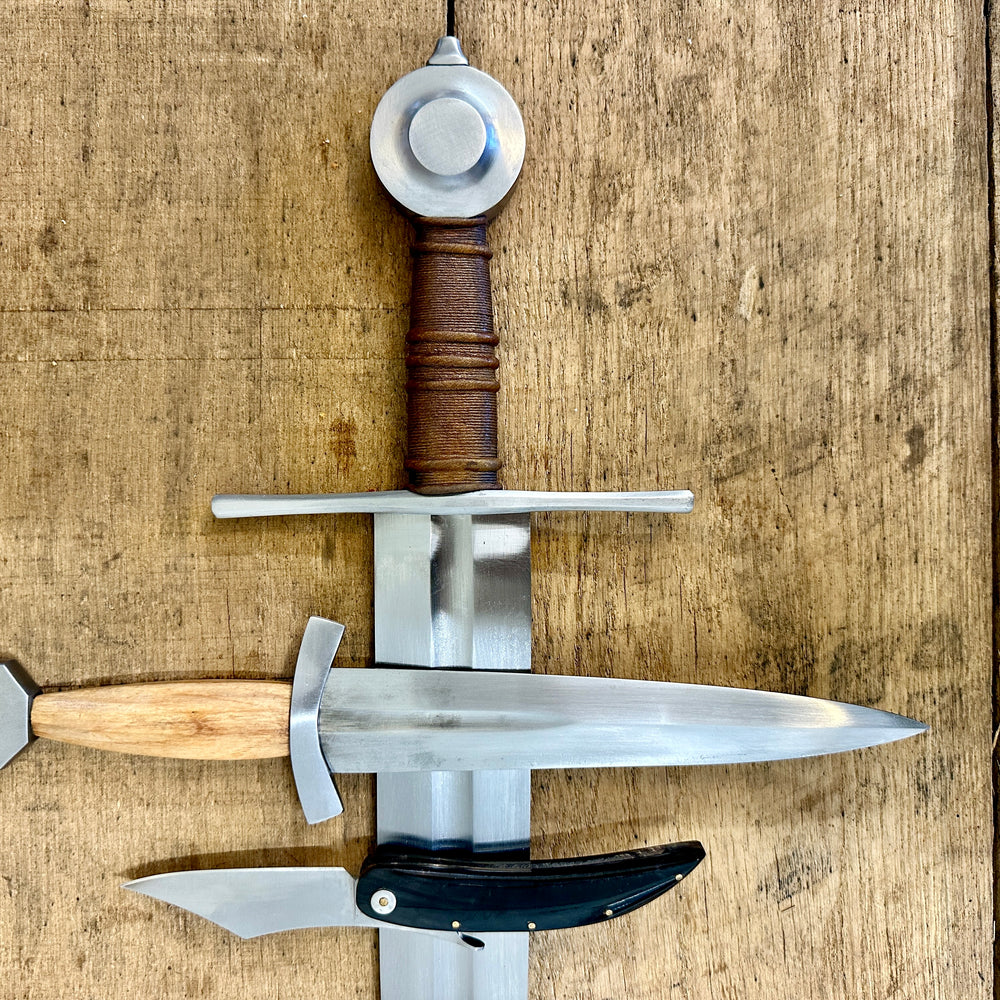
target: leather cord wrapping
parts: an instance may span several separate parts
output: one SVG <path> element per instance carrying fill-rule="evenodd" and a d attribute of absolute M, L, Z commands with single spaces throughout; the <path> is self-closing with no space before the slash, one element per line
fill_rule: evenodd
<path fill-rule="evenodd" d="M 413 277 L 409 332 L 406 339 L 408 437 L 406 463 L 411 490 L 431 496 L 498 488 L 497 420 L 498 362 L 495 349 L 499 339 L 494 332 L 489 270 L 490 251 L 486 239 L 486 219 L 419 219 L 414 220 L 416 238 L 412 247 Z"/>

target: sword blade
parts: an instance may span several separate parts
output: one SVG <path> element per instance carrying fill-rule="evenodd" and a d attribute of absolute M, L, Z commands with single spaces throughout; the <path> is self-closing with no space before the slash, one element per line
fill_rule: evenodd
<path fill-rule="evenodd" d="M 814 756 L 864 748 L 922 733 L 928 727 L 904 716 L 844 703 L 773 692 L 661 682 L 498 672 L 380 668 L 332 670 L 326 686 L 318 723 L 324 756 L 332 772 L 433 771 L 726 764 Z"/>
<path fill-rule="evenodd" d="M 378 513 L 375 517 L 375 655 L 377 662 L 439 667 L 459 666 L 511 670 L 531 670 L 530 524 L 528 514 L 477 516 L 421 516 Z M 530 772 L 501 769 L 404 773 L 390 761 L 377 776 L 377 838 L 380 843 L 404 844 L 431 850 L 457 849 L 527 854 L 530 835 Z M 482 934 L 486 949 L 475 954 L 391 928 L 379 932 L 381 1000 L 526 1000 L 528 993 L 528 933 Z"/>

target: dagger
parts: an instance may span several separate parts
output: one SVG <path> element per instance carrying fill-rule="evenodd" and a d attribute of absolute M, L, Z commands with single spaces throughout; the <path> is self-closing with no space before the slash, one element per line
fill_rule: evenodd
<path fill-rule="evenodd" d="M 305 629 L 292 681 L 213 680 L 137 683 L 43 693 L 18 663 L 0 663 L 0 767 L 36 737 L 118 752 L 197 759 L 241 759 L 289 756 L 306 819 L 315 818 L 331 800 L 343 811 L 330 773 L 419 772 L 731 764 L 813 756 L 859 749 L 902 739 L 927 730 L 921 722 L 885 711 L 798 695 L 695 684 L 509 672 L 385 667 L 337 668 L 332 666 L 344 629 L 338 623 L 313 616 Z"/>

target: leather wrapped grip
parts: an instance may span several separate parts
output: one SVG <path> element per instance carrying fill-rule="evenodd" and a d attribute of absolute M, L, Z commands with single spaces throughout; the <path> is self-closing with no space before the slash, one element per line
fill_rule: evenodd
<path fill-rule="evenodd" d="M 487 219 L 419 219 L 414 219 L 413 276 L 409 334 L 406 343 L 408 433 L 406 463 L 412 491 L 430 496 L 498 488 L 497 418 L 498 366 L 489 273 L 490 252 L 486 236 Z"/>

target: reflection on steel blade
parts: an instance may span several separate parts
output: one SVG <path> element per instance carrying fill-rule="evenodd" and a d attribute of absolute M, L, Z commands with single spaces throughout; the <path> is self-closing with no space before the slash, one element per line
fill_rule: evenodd
<path fill-rule="evenodd" d="M 355 878 L 342 867 L 274 867 L 195 870 L 159 874 L 124 883 L 123 887 L 183 908 L 207 919 L 245 939 L 280 931 L 313 927 L 346 926 L 379 927 L 379 923 L 358 910 L 355 904 Z"/>
<path fill-rule="evenodd" d="M 926 731 L 926 725 L 900 715 L 843 703 L 786 694 L 686 684 L 580 677 L 377 667 L 331 670 L 320 712 L 321 744 L 332 772 L 416 771 L 726 764 L 814 756 L 857 749 L 897 740 Z"/>
<path fill-rule="evenodd" d="M 245 939 L 279 932 L 306 928 L 341 927 L 386 928 L 384 924 L 367 916 L 355 904 L 356 880 L 346 869 L 335 867 L 267 867 L 219 869 L 169 872 L 133 880 L 122 887 L 195 913 Z M 392 929 L 405 935 L 416 934 L 470 952 L 477 952 L 484 947 L 482 940 L 469 935 L 392 925 Z"/>

